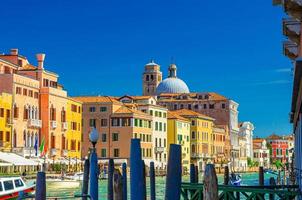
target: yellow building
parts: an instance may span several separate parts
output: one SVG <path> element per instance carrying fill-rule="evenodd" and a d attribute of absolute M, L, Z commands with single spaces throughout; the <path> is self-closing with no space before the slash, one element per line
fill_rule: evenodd
<path fill-rule="evenodd" d="M 2 93 L 1 95 L 0 93 L 0 150 L 3 151 L 10 151 L 11 149 L 12 140 L 11 129 L 12 124 L 11 117 L 12 100 L 12 96 L 11 95 L 6 93 Z"/>
<path fill-rule="evenodd" d="M 81 154 L 82 128 L 82 105 L 80 102 L 70 98 L 67 101 L 66 120 L 65 124 L 63 121 L 62 126 L 62 128 L 67 130 L 62 138 L 62 142 L 63 156 L 67 156 L 69 158 L 76 158 L 80 159 L 81 158 Z"/>
<path fill-rule="evenodd" d="M 187 173 L 189 172 L 191 152 L 190 147 L 190 121 L 187 119 L 179 115 L 174 112 L 169 112 L 168 110 L 168 121 L 167 138 L 167 142 L 168 152 L 169 150 L 170 144 L 180 144 L 182 147 L 182 159 L 183 173 Z"/>
<path fill-rule="evenodd" d="M 205 115 L 198 113 L 194 111 L 185 109 L 180 109 L 182 110 L 177 110 L 172 112 L 190 120 L 191 124 L 191 131 L 190 129 L 191 136 L 190 140 L 191 144 L 191 162 L 192 162 L 199 166 L 200 170 L 204 168 L 206 163 L 213 162 L 213 151 L 212 153 L 213 145 L 213 131 L 214 119 Z"/>

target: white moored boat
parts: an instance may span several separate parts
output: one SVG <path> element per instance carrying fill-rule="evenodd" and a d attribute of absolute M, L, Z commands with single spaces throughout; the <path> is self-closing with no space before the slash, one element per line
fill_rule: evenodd
<path fill-rule="evenodd" d="M 21 177 L 7 177 L 3 178 L 0 178 L 0 200 L 9 199 L 14 199 L 18 198 L 19 194 L 21 193 L 25 196 L 30 194 L 34 192 L 35 190 L 35 184 L 28 185 L 23 181 Z"/>

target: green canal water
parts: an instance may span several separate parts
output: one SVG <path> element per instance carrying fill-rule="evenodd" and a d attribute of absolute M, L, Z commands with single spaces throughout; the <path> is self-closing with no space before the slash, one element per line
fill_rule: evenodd
<path fill-rule="evenodd" d="M 51 187 L 47 185 L 47 196 L 52 197 L 70 197 L 81 193 L 81 188 L 66 189 L 62 188 L 57 188 Z M 243 173 L 242 175 L 241 173 L 242 179 L 242 185 L 258 185 L 258 174 L 256 173 Z M 156 177 L 156 196 L 158 200 L 160 200 L 164 199 L 165 183 L 165 177 Z M 103 180 L 99 181 L 99 198 L 104 199 L 108 198 L 107 197 L 107 180 Z M 274 175 L 266 174 L 265 175 L 265 184 L 268 184 L 268 180 L 272 176 L 276 178 Z M 223 175 L 218 175 L 218 182 L 222 184 L 223 182 Z M 149 192 L 150 190 L 148 177 L 147 179 L 147 196 L 149 196 Z M 189 181 L 189 177 L 183 177 L 183 182 L 187 182 Z M 128 198 L 130 194 L 130 187 L 129 189 L 130 184 L 128 179 Z M 202 178 L 203 177 L 199 177 L 200 182 Z"/>

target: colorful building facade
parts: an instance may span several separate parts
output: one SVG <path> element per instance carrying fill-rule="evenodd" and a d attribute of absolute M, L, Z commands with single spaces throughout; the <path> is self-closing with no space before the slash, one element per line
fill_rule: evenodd
<path fill-rule="evenodd" d="M 154 164 L 156 169 L 162 169 L 160 170 L 166 169 L 167 161 L 167 109 L 161 106 L 157 105 L 156 98 L 149 96 L 127 96 L 127 95 L 117 99 L 129 107 L 139 110 L 152 116 L 152 132 L 153 154 L 153 158 Z"/>
<path fill-rule="evenodd" d="M 45 54 L 37 54 L 37 66 L 32 65 L 25 57 L 19 54 L 18 49 L 11 49 L 10 54 L 6 54 L 0 55 L 0 92 L 5 92 L 12 95 L 12 151 L 28 158 L 40 156 L 35 147 L 40 145 L 44 141 L 44 148 L 43 153 L 49 158 L 56 159 L 62 157 L 64 144 L 62 144 L 67 130 L 65 125 L 66 121 L 66 114 L 68 98 L 67 93 L 58 82 L 58 75 L 53 72 L 47 71 L 44 67 Z"/>
<path fill-rule="evenodd" d="M 12 145 L 12 119 L 11 115 L 12 103 L 12 97 L 10 94 L 6 93 L 2 93 L 1 95 L 0 93 L 0 151 L 11 151 Z"/>
<path fill-rule="evenodd" d="M 209 162 L 213 162 L 214 160 L 213 149 L 214 148 L 213 141 L 213 137 L 214 137 L 213 133 L 214 119 L 205 115 L 195 112 L 191 110 L 183 109 L 179 110 L 173 111 L 170 112 L 175 113 L 183 117 L 188 119 L 191 123 L 190 130 L 190 135 L 191 157 L 191 162 L 192 162 L 199 166 L 200 169 L 204 169 L 205 165 Z"/>
<path fill-rule="evenodd" d="M 279 136 L 275 134 L 272 134 L 266 138 L 267 142 L 270 144 L 271 148 L 271 155 L 272 161 L 279 160 L 285 163 L 289 161 L 289 152 L 288 143 L 287 139 L 283 136 Z"/>
<path fill-rule="evenodd" d="M 258 162 L 259 166 L 266 167 L 264 168 L 269 168 L 271 163 L 270 162 L 270 151 L 267 146 L 267 142 L 265 139 L 259 138 L 255 138 L 253 141 L 253 160 L 254 162 Z"/>
<path fill-rule="evenodd" d="M 82 102 L 83 110 L 83 115 L 82 113 L 83 120 L 82 157 L 88 156 L 89 150 L 92 146 L 89 140 L 89 134 L 93 128 L 96 128 L 100 135 L 100 138 L 96 146 L 98 150 L 98 156 L 106 162 L 110 158 L 114 158 L 116 164 L 130 161 L 129 160 L 130 152 L 130 144 L 132 138 L 140 138 L 141 140 L 142 156 L 148 166 L 153 157 L 152 144 L 152 117 L 148 114 L 138 110 L 129 107 L 114 98 L 105 96 L 99 96 L 97 97 L 75 97 L 76 100 Z"/>
<path fill-rule="evenodd" d="M 177 144 L 181 145 L 182 153 L 182 161 L 183 173 L 188 173 L 190 168 L 191 152 L 190 136 L 191 124 L 190 120 L 187 119 L 177 114 L 178 113 L 168 111 L 168 127 L 167 138 L 167 142 L 168 152 L 170 144 Z"/>

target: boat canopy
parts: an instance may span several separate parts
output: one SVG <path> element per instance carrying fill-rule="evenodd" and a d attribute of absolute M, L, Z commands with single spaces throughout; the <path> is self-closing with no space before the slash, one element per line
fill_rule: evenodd
<path fill-rule="evenodd" d="M 13 153 L 0 152 L 0 166 L 38 166 L 39 164 L 39 163 L 29 159 L 27 159 L 23 157 Z"/>

